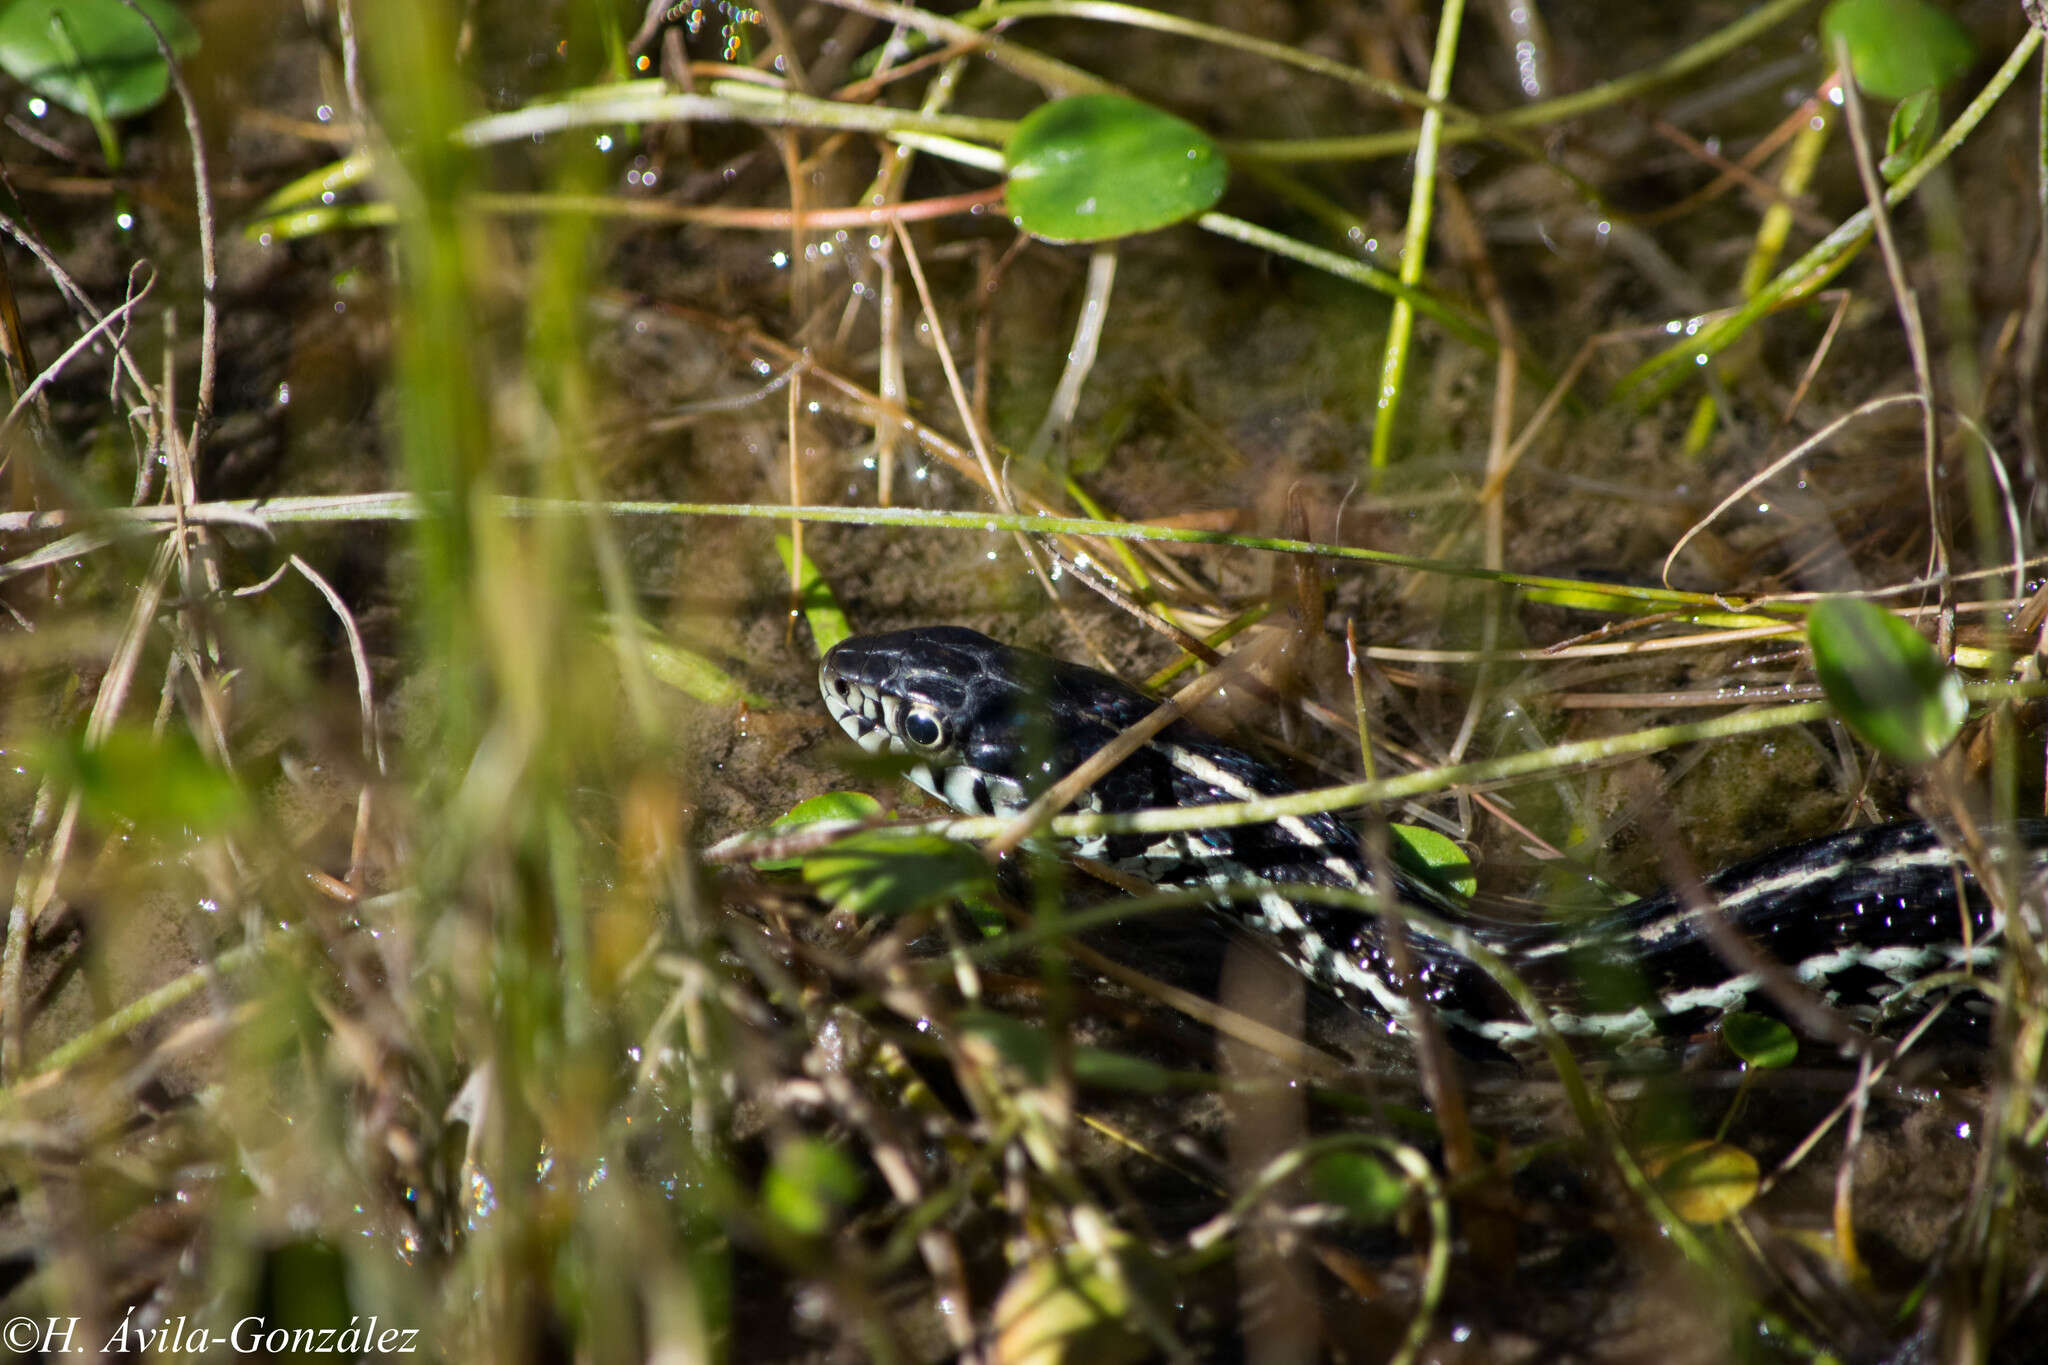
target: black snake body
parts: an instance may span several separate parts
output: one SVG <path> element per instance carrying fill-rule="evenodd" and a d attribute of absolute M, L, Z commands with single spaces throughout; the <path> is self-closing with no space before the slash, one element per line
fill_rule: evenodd
<path fill-rule="evenodd" d="M 1107 674 L 999 643 L 963 627 L 934 627 L 847 639 L 827 653 L 820 688 L 836 720 L 865 750 L 909 756 L 913 781 L 966 814 L 1017 814 L 1041 790 L 1156 708 L 1157 702 Z M 1743 936 L 1829 1005 L 1866 1021 L 1903 986 L 1928 974 L 1989 964 L 2003 946 L 1997 916 L 1962 864 L 1924 822 L 1863 827 L 1766 853 L 1705 879 L 1706 894 Z M 1113 834 L 1082 840 L 1078 851 L 1167 884 L 1244 884 L 1261 889 L 1223 906 L 1270 939 L 1295 968 L 1395 1028 L 1413 1008 L 1387 954 L 1381 918 L 1346 907 L 1289 899 L 1289 884 L 1372 890 L 1377 881 L 1350 826 L 1324 813 L 1180 834 Z M 1503 954 L 1545 1003 L 1560 1031 L 1618 1044 L 1655 1033 L 1683 1032 L 1760 997 L 1758 977 L 1728 968 L 1685 903 L 1667 892 L 1572 928 L 1475 921 L 1431 885 L 1394 867 L 1391 890 L 1400 900 L 1460 924 Z M 1170 725 L 1082 795 L 1075 808 L 1096 813 L 1192 807 L 1289 793 L 1294 785 L 1254 757 L 1183 722 Z M 1446 942 L 1411 927 L 1406 940 L 1421 996 L 1455 1034 L 1485 1049 L 1526 1039 L 1532 1028 L 1490 976 Z M 2035 870 L 2048 858 L 2048 822 L 2028 822 L 2013 832 Z M 1618 977 L 1624 987 L 1606 994 L 1584 983 Z"/>

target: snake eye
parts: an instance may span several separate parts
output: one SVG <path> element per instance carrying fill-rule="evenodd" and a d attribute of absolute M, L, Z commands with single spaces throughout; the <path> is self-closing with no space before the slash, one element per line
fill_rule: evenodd
<path fill-rule="evenodd" d="M 945 727 L 937 716 L 929 710 L 919 708 L 907 713 L 902 723 L 902 730 L 905 740 L 919 749 L 934 750 L 943 746 L 945 739 Z"/>

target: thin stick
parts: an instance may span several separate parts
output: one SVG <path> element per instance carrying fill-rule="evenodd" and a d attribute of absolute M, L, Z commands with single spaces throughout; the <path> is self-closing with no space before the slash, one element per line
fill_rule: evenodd
<path fill-rule="evenodd" d="M 929 325 L 951 396 L 968 434 L 970 444 L 993 501 L 1006 515 L 1015 511 L 1005 481 L 996 471 L 984 434 L 976 420 L 945 333 L 944 321 L 935 304 L 918 255 L 905 228 L 899 223 L 891 224 Z M 1028 537 L 1021 530 L 1014 532 L 1017 543 L 1050 600 L 1059 602 L 1058 594 Z"/>
<path fill-rule="evenodd" d="M 1879 176 L 1866 125 L 1859 86 L 1854 77 L 1847 40 L 1837 36 L 1834 51 L 1858 173 L 1866 195 L 1867 206 L 1904 331 L 1921 402 L 1925 486 L 1930 520 L 1931 554 L 1930 576 L 1935 577 L 1944 604 L 1952 597 L 1946 573 L 1950 559 L 1938 478 L 1939 448 L 1937 394 L 1923 321 L 1916 294 L 1908 280 L 1891 224 L 1884 184 Z M 1945 647 L 1952 629 L 1941 631 Z"/>
<path fill-rule="evenodd" d="M 68 364 L 91 346 L 105 333 L 121 325 L 150 293 L 158 276 L 144 262 L 138 262 L 136 268 L 147 272 L 139 289 L 132 288 L 124 302 L 96 321 L 28 384 L 0 423 L 0 469 L 5 469 L 11 452 L 6 451 L 5 438 L 16 422 L 38 404 L 43 389 L 57 378 Z"/>
<path fill-rule="evenodd" d="M 1741 483 L 1681 536 L 1666 556 L 1660 571 L 1660 581 L 1668 586 L 1673 565 L 1688 544 L 1728 510 L 1746 499 L 1759 486 L 1794 465 L 1855 421 L 1899 406 L 1920 404 L 1928 424 L 1932 423 L 1932 408 L 1924 387 L 1922 393 L 1890 395 L 1870 400 L 1838 418 Z"/>
<path fill-rule="evenodd" d="M 181 107 L 192 155 L 202 290 L 202 322 L 199 375 L 195 395 L 195 409 L 185 458 L 195 462 L 211 424 L 218 364 L 218 276 L 215 225 L 207 152 L 195 101 L 178 60 L 153 18 L 133 0 L 122 2 L 149 27 Z"/>

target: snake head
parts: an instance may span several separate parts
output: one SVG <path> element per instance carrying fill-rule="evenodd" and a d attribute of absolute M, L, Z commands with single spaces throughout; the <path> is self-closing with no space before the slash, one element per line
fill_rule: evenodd
<path fill-rule="evenodd" d="M 1116 733 L 1119 722 L 1100 713 L 1106 695 L 1141 716 L 1151 703 L 1101 675 L 1002 644 L 964 627 L 942 626 L 852 637 L 831 648 L 820 665 L 820 691 L 833 718 L 867 753 L 895 753 L 914 760 L 908 775 L 924 789 L 969 814 L 1015 813 L 1030 797 Z"/>

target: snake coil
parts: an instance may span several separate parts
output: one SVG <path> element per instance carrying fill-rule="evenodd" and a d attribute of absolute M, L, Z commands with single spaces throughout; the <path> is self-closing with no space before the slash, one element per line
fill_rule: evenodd
<path fill-rule="evenodd" d="M 1690 905 L 1669 891 L 1576 926 L 1480 921 L 1427 883 L 1396 869 L 1381 888 L 1353 830 L 1332 813 L 1168 834 L 1108 834 L 1082 840 L 1078 851 L 1164 884 L 1250 887 L 1217 906 L 1272 940 L 1283 957 L 1306 976 L 1396 1028 L 1414 1007 L 1388 956 L 1382 917 L 1354 908 L 1287 896 L 1290 885 L 1381 891 L 1463 928 L 1504 956 L 1544 1003 L 1559 1031 L 1616 1046 L 1652 1035 L 1688 1032 L 1761 997 L 1761 974 L 1728 967 Z M 831 715 L 864 750 L 907 756 L 913 781 L 964 814 L 1013 815 L 1158 704 L 1109 674 L 999 643 L 967 628 L 943 626 L 848 638 L 825 655 L 820 686 Z M 1706 899 L 1745 939 L 1828 1005 L 1864 1023 L 1876 1019 L 1910 984 L 1931 974 L 1990 965 L 2003 947 L 2001 919 L 1965 865 L 1923 821 L 1863 827 L 1774 850 L 1704 879 Z M 1246 801 L 1296 790 L 1271 767 L 1183 721 L 1168 726 L 1081 795 L 1079 810 L 1112 813 Z M 1412 927 L 1405 930 L 1419 996 L 1465 1044 L 1487 1050 L 1529 1039 L 1534 1029 L 1495 981 L 1449 942 Z M 2030 821 L 2005 831 L 2024 854 L 2029 884 L 2048 861 L 2048 822 Z M 1619 999 L 1592 998 L 1586 980 L 1634 981 Z"/>

